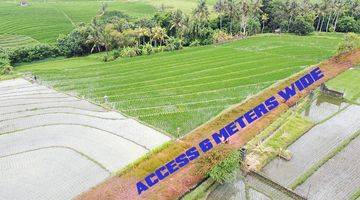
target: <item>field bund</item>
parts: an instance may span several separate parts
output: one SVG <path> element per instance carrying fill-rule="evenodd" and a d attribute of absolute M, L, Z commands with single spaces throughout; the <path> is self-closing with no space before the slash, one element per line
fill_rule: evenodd
<path fill-rule="evenodd" d="M 138 179 L 142 179 L 147 173 L 155 170 L 163 163 L 172 159 L 171 155 L 179 154 L 188 148 L 197 144 L 204 139 L 210 137 L 210 135 L 236 119 L 237 117 L 242 115 L 250 109 L 256 106 L 270 97 L 311 70 L 308 68 L 293 76 L 281 82 L 276 84 L 243 103 L 234 106 L 225 111 L 209 122 L 199 127 L 181 139 L 154 153 L 147 159 L 133 165 L 118 176 L 112 178 L 102 184 L 79 197 L 79 199 L 92 199 L 96 198 L 105 199 L 172 199 L 181 197 L 186 192 L 192 188 L 204 178 L 204 175 L 196 173 L 197 169 L 196 162 L 190 164 L 183 168 L 177 173 L 172 175 L 138 197 L 135 185 Z M 269 113 L 259 120 L 255 122 L 232 137 L 229 143 L 221 146 L 225 148 L 237 149 L 243 145 L 279 116 L 290 107 L 296 103 L 298 99 L 305 96 L 322 83 L 334 77 L 360 62 L 360 50 L 348 54 L 335 57 L 319 65 L 325 76 L 321 81 L 317 82 L 309 88 L 299 93 L 291 100 L 286 102 L 282 102 L 273 112 Z"/>
<path fill-rule="evenodd" d="M 45 200 L 54 198 L 68 200 L 98 184 L 121 168 L 131 163 L 151 150 L 169 140 L 169 137 L 117 112 L 107 110 L 85 100 L 76 98 L 35 83 L 33 84 L 23 79 L 0 81 L 0 199 L 28 199 Z"/>

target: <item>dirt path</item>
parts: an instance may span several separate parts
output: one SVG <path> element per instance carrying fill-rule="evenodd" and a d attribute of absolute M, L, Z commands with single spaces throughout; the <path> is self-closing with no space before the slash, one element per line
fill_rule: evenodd
<path fill-rule="evenodd" d="M 99 199 L 177 199 L 192 188 L 204 178 L 204 175 L 194 173 L 198 171 L 196 163 L 199 159 L 176 172 L 168 177 L 139 196 L 136 190 L 136 182 L 143 179 L 148 173 L 152 172 L 161 165 L 175 158 L 181 152 L 189 147 L 196 145 L 201 141 L 227 124 L 270 97 L 306 73 L 310 71 L 310 67 L 297 74 L 267 89 L 250 99 L 244 102 L 226 110 L 210 121 L 194 130 L 180 140 L 174 142 L 166 148 L 158 152 L 151 155 L 148 159 L 136 164 L 124 172 L 119 176 L 112 177 L 102 184 L 78 197 L 78 199 L 89 199 L 87 200 Z M 236 149 L 242 146 L 253 137 L 272 122 L 298 100 L 320 85 L 321 83 L 334 77 L 356 64 L 360 62 L 360 50 L 352 53 L 336 57 L 320 64 L 321 71 L 325 74 L 324 78 L 317 82 L 313 85 L 299 93 L 290 100 L 285 103 L 281 102 L 279 106 L 263 117 L 240 131 L 239 134 L 233 135 L 229 143 L 225 145 L 229 148 Z M 159 163 L 155 168 L 150 166 L 153 163 Z M 170 157 L 167 155 L 174 155 Z"/>

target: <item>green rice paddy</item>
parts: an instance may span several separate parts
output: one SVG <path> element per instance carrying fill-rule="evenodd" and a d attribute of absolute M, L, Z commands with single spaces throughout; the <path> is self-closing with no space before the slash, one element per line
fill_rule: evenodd
<path fill-rule="evenodd" d="M 88 1 L 74 0 L 70 1 L 60 0 L 55 1 L 41 0 L 29 1 L 29 6 L 20 6 L 18 1 L 0 1 L 0 35 L 22 35 L 27 36 L 44 43 L 55 43 L 59 34 L 65 34 L 71 31 L 75 25 L 81 22 L 88 23 L 94 17 L 101 6 L 101 1 Z M 155 12 L 155 8 L 151 5 L 142 2 L 120 1 L 108 1 L 107 4 L 109 10 L 120 10 L 133 17 L 144 17 L 152 14 Z"/>
<path fill-rule="evenodd" d="M 80 96 L 84 96 L 98 102 L 104 102 L 104 96 L 108 97 L 110 105 L 122 112 L 165 131 L 175 136 L 184 134 L 207 121 L 223 110 L 262 90 L 270 85 L 295 73 L 310 65 L 315 64 L 330 57 L 335 53 L 342 36 L 338 34 L 315 34 L 310 36 L 303 37 L 290 35 L 261 35 L 242 40 L 224 44 L 189 48 L 180 51 L 168 52 L 131 58 L 123 58 L 113 62 L 102 63 L 97 55 L 68 59 L 60 59 L 18 67 L 17 71 L 22 72 L 30 71 L 46 83 L 60 90 L 75 93 Z"/>
<path fill-rule="evenodd" d="M 349 100 L 354 101 L 354 103 L 360 103 L 360 83 L 359 85 L 360 77 L 360 67 L 356 67 L 356 68 L 351 69 L 338 76 L 334 79 L 330 80 L 327 84 L 327 86 L 331 89 L 339 91 L 344 93 L 344 97 Z"/>
<path fill-rule="evenodd" d="M 0 48 L 7 48 L 20 47 L 24 47 L 36 44 L 40 43 L 38 41 L 32 38 L 26 36 L 14 35 L 0 35 Z"/>

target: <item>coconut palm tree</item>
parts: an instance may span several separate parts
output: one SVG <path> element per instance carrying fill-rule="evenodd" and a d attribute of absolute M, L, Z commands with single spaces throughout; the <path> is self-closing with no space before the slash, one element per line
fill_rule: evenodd
<path fill-rule="evenodd" d="M 138 36 L 138 44 L 142 43 L 143 44 L 147 43 L 145 41 L 145 37 L 150 37 L 151 34 L 149 29 L 147 28 L 137 28 L 134 30 L 136 33 L 137 38 Z M 141 40 L 142 38 L 142 42 Z"/>
<path fill-rule="evenodd" d="M 174 30 L 175 31 L 175 35 L 181 38 L 182 38 L 183 30 L 185 27 L 186 26 L 185 19 L 184 15 L 181 10 L 180 11 L 179 9 L 172 13 L 171 22 L 170 20 L 171 25 L 170 30 Z"/>
<path fill-rule="evenodd" d="M 217 12 L 219 16 L 220 22 L 220 29 L 222 29 L 223 16 L 227 9 L 227 0 L 218 0 L 214 6 L 215 13 L 216 12 Z"/>
<path fill-rule="evenodd" d="M 151 29 L 151 37 L 155 44 L 155 47 L 157 47 L 157 41 L 161 42 L 160 43 L 160 47 L 161 46 L 163 41 L 168 37 L 166 33 L 166 30 L 165 29 L 160 27 L 161 26 L 155 26 L 155 27 Z"/>
<path fill-rule="evenodd" d="M 239 4 L 233 0 L 228 0 L 227 3 L 226 8 L 226 12 L 227 14 L 230 18 L 230 20 L 229 33 L 232 33 L 232 31 L 233 26 L 235 19 L 236 21 L 239 15 L 239 11 L 240 12 L 237 5 Z"/>
<path fill-rule="evenodd" d="M 193 13 L 196 18 L 204 20 L 208 20 L 209 15 L 209 11 L 207 6 L 206 4 L 206 0 L 199 0 L 198 4 L 194 11 L 194 13 Z"/>
<path fill-rule="evenodd" d="M 104 30 L 102 27 L 94 17 L 90 25 L 90 30 L 91 32 L 88 37 L 86 43 L 91 44 L 92 44 L 91 53 L 96 49 L 100 52 L 102 47 L 106 47 L 105 48 L 107 51 L 107 46 L 105 43 Z"/>
<path fill-rule="evenodd" d="M 262 34 L 265 26 L 265 24 L 269 19 L 269 15 L 267 13 L 263 13 L 261 16 L 261 20 L 262 24 L 261 32 Z"/>

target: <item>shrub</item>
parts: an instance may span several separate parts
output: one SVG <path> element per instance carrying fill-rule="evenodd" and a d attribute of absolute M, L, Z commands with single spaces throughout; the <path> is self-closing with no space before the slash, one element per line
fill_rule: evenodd
<path fill-rule="evenodd" d="M 354 17 L 348 16 L 346 16 L 339 19 L 338 24 L 336 30 L 339 32 L 360 32 L 360 23 L 355 20 Z"/>
<path fill-rule="evenodd" d="M 111 50 L 111 55 L 113 58 L 115 60 L 120 57 L 120 50 L 113 50 L 112 52 Z"/>
<path fill-rule="evenodd" d="M 237 174 L 237 171 L 240 167 L 240 152 L 235 150 L 236 151 L 231 152 L 225 159 L 218 164 L 216 165 L 207 173 L 211 178 L 220 183 L 223 183 L 228 182 L 235 179 Z"/>
<path fill-rule="evenodd" d="M 165 50 L 165 46 L 159 46 L 154 48 L 153 49 L 154 53 L 158 53 L 166 51 Z"/>
<path fill-rule="evenodd" d="M 8 55 L 8 51 L 5 49 L 0 48 L 0 67 L 7 65 L 11 64 L 10 63 L 9 57 Z"/>
<path fill-rule="evenodd" d="M 9 74 L 13 71 L 13 67 L 10 65 L 2 65 L 4 66 L 0 66 L 0 75 L 4 75 Z"/>
<path fill-rule="evenodd" d="M 153 53 L 154 51 L 154 50 L 151 44 L 150 43 L 146 43 L 146 44 L 142 46 L 141 51 L 142 51 L 142 55 L 149 55 Z"/>
<path fill-rule="evenodd" d="M 115 60 L 111 55 L 108 54 L 110 53 L 108 53 L 104 54 L 101 58 L 101 60 L 104 62 L 109 62 Z"/>
<path fill-rule="evenodd" d="M 339 45 L 338 49 L 338 53 L 344 53 L 349 52 L 355 49 L 360 48 L 360 36 L 354 33 L 348 33 L 345 37 L 343 42 Z"/>
<path fill-rule="evenodd" d="M 27 47 L 22 47 L 9 52 L 8 54 L 9 58 L 11 64 L 14 64 L 24 62 L 30 62 L 38 60 L 40 60 L 52 57 L 56 57 L 60 55 L 60 52 L 58 48 L 50 45 L 44 44 L 38 44 L 40 45 L 36 45 Z"/>
<path fill-rule="evenodd" d="M 108 52 L 100 57 L 103 62 L 108 62 L 113 61 L 120 57 L 121 56 L 121 52 L 118 50 L 113 50 L 109 52 Z"/>
<path fill-rule="evenodd" d="M 300 35 L 306 35 L 314 31 L 313 23 L 314 22 L 309 19 L 306 19 L 308 18 L 301 16 L 297 16 L 294 21 L 291 23 L 289 32 L 294 33 Z"/>
<path fill-rule="evenodd" d="M 250 35 L 252 35 L 256 34 L 260 32 L 261 27 L 260 23 L 258 19 L 249 19 L 248 24 L 246 28 L 246 32 Z"/>
<path fill-rule="evenodd" d="M 141 55 L 140 51 L 141 52 L 138 48 L 134 47 L 125 47 L 127 48 L 122 49 L 121 54 L 120 52 L 121 57 L 134 57 L 138 55 Z"/>
<path fill-rule="evenodd" d="M 166 50 L 171 51 L 175 50 L 179 50 L 183 48 L 182 44 L 182 40 L 180 38 L 170 37 L 167 41 Z"/>
<path fill-rule="evenodd" d="M 87 42 L 91 31 L 89 27 L 83 24 L 81 24 L 73 30 L 67 35 L 60 35 L 58 39 L 57 40 L 57 46 L 59 49 L 62 55 L 64 55 L 68 57 L 85 55 L 90 53 L 92 47 L 90 46 L 92 45 Z"/>
<path fill-rule="evenodd" d="M 233 39 L 233 36 L 229 34 L 225 33 L 227 32 L 220 30 L 218 30 L 214 32 L 213 38 L 213 42 L 216 43 L 220 43 L 228 41 Z"/>
<path fill-rule="evenodd" d="M 192 41 L 189 46 L 191 47 L 196 46 L 200 46 L 200 41 L 196 39 L 197 40 Z"/>

